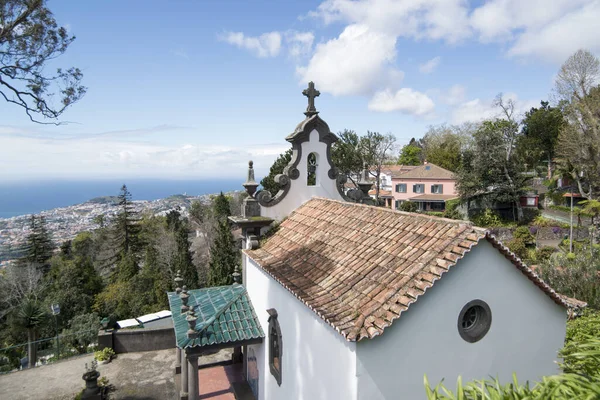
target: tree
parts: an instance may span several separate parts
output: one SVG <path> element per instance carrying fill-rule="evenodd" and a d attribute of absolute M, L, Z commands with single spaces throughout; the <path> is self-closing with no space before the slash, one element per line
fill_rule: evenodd
<path fill-rule="evenodd" d="M 239 257 L 239 253 L 236 248 L 234 239 L 229 226 L 226 220 L 219 220 L 217 228 L 217 235 L 211 247 L 209 267 L 209 277 L 208 282 L 209 286 L 218 286 L 229 285 L 233 283 L 233 279 L 232 275 L 236 266 L 240 262 Z"/>
<path fill-rule="evenodd" d="M 37 347 L 36 343 L 38 331 L 43 327 L 47 320 L 47 314 L 43 309 L 41 303 L 31 299 L 26 299 L 19 307 L 17 310 L 15 322 L 19 328 L 27 329 L 28 341 L 28 367 L 32 368 L 35 364 L 37 360 Z"/>
<path fill-rule="evenodd" d="M 526 178 L 523 173 L 523 164 L 514 151 L 514 146 L 517 136 L 517 125 L 512 119 L 496 119 L 492 121 L 485 121 L 473 135 L 473 146 L 469 151 L 465 152 L 461 166 L 456 174 L 458 191 L 462 199 L 467 200 L 476 195 L 480 195 L 492 203 L 507 203 L 513 205 L 513 218 L 519 221 L 523 219 L 523 213 L 519 201 L 526 185 Z M 506 107 L 513 107 L 510 102 Z"/>
<path fill-rule="evenodd" d="M 128 190 L 126 185 L 123 185 L 118 196 L 118 205 L 120 209 L 115 222 L 115 250 L 123 255 L 126 254 L 133 253 L 138 250 L 140 245 L 139 238 L 139 232 L 140 232 L 138 216 L 131 199 L 132 199 L 132 195 Z"/>
<path fill-rule="evenodd" d="M 456 172 L 460 167 L 463 153 L 468 147 L 472 133 L 477 127 L 472 124 L 464 124 L 460 126 L 452 125 L 447 125 L 431 126 L 421 140 L 423 151 L 421 156 L 429 162 L 451 171 Z"/>
<path fill-rule="evenodd" d="M 402 165 L 409 165 L 416 166 L 421 165 L 422 148 L 414 144 L 414 137 L 410 143 L 402 147 L 400 155 L 398 159 L 397 164 Z"/>
<path fill-rule="evenodd" d="M 338 133 L 339 140 L 332 145 L 331 154 L 332 161 L 339 172 L 347 176 L 350 181 L 356 185 L 361 172 L 364 167 L 364 162 L 360 147 L 360 137 L 352 130 L 345 129 L 344 131 Z"/>
<path fill-rule="evenodd" d="M 220 194 L 213 199 L 213 211 L 216 217 L 220 219 L 221 218 L 225 218 L 225 219 L 231 215 L 231 212 L 229 200 L 221 191 Z"/>
<path fill-rule="evenodd" d="M 44 0 L 3 0 L 0 4 L 0 93 L 7 102 L 22 107 L 32 121 L 39 122 L 38 117 L 55 120 L 72 104 L 82 98 L 86 91 L 85 87 L 80 84 L 84 74 L 77 68 L 57 69 L 56 74 L 48 74 L 48 62 L 63 54 L 74 40 L 74 36 L 69 35 L 66 28 L 59 27 L 52 13 L 46 6 Z M 58 102 L 54 104 L 53 100 L 57 98 Z"/>
<path fill-rule="evenodd" d="M 266 190 L 270 192 L 272 196 L 275 196 L 278 192 L 280 188 L 278 184 L 274 180 L 276 175 L 283 173 L 284 168 L 288 165 L 291 160 L 293 152 L 291 148 L 280 154 L 271 167 L 268 175 L 263 178 L 260 182 L 261 187 L 262 185 L 262 190 Z"/>
<path fill-rule="evenodd" d="M 379 201 L 380 183 L 380 177 L 382 168 L 389 159 L 390 158 L 390 154 L 394 149 L 396 139 L 394 135 L 390 134 L 383 135 L 377 132 L 368 131 L 366 135 L 361 137 L 359 145 L 360 152 L 363 158 L 364 163 L 370 166 L 370 174 L 376 178 L 375 199 L 377 203 Z"/>
<path fill-rule="evenodd" d="M 600 61 L 587 51 L 579 50 L 574 54 L 562 65 L 556 81 L 556 91 L 561 97 L 561 106 L 566 122 L 559 132 L 557 158 L 559 169 L 566 172 L 576 184 L 581 195 L 589 200 L 597 199 L 600 192 L 600 137 L 600 87 L 598 83 L 600 79 Z"/>
<path fill-rule="evenodd" d="M 25 254 L 24 261 L 37 265 L 43 268 L 45 268 L 49 266 L 48 262 L 53 255 L 54 245 L 52 241 L 50 232 L 48 231 L 45 217 L 32 215 L 30 219 L 30 233 L 27 235 L 24 248 L 25 248 Z"/>
<path fill-rule="evenodd" d="M 555 156 L 559 133 L 564 124 L 564 120 L 561 108 L 551 107 L 547 101 L 541 101 L 541 108 L 532 108 L 526 113 L 522 123 L 521 135 L 517 141 L 517 150 L 520 154 L 522 159 L 530 166 L 534 168 L 542 162 L 547 162 L 549 177 L 553 173 L 552 162 Z"/>
<path fill-rule="evenodd" d="M 65 344 L 71 346 L 80 354 L 84 354 L 88 352 L 88 349 L 91 344 L 97 341 L 98 337 L 98 332 L 101 326 L 100 323 L 100 317 L 95 313 L 87 313 L 78 315 L 69 322 L 69 328 L 62 331 L 62 335 L 65 341 Z"/>

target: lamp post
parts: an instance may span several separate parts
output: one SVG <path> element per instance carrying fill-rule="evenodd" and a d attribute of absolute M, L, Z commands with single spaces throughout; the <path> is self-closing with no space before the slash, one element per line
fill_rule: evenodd
<path fill-rule="evenodd" d="M 51 307 L 52 314 L 54 315 L 55 319 L 56 334 L 57 342 L 57 359 L 61 358 L 60 357 L 60 347 L 58 329 L 58 316 L 60 313 L 60 308 L 59 304 L 52 304 Z"/>

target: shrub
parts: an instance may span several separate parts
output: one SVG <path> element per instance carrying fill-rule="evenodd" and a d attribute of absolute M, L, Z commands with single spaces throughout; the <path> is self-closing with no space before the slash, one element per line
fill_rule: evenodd
<path fill-rule="evenodd" d="M 592 338 L 600 339 L 600 313 L 592 310 L 585 310 L 582 316 L 568 321 L 567 326 L 564 348 L 560 351 L 560 355 L 565 361 L 560 365 L 564 372 L 572 372 L 581 371 L 588 374 L 596 371 L 600 371 L 600 363 L 598 359 L 590 358 L 580 358 L 573 355 L 579 351 L 581 344 Z"/>
<path fill-rule="evenodd" d="M 107 347 L 102 350 L 96 351 L 94 355 L 95 360 L 99 361 L 103 361 L 110 360 L 115 354 L 114 350 L 111 348 Z"/>
<path fill-rule="evenodd" d="M 423 213 L 424 214 L 437 217 L 443 217 L 444 215 L 444 213 L 443 212 L 427 211 Z"/>
<path fill-rule="evenodd" d="M 558 254 L 548 261 L 542 264 L 541 273 L 541 277 L 554 289 L 558 292 L 570 297 L 587 302 L 590 307 L 596 309 L 600 309 L 600 275 L 598 272 L 600 264 L 600 255 L 596 254 L 592 256 L 588 251 L 575 254 Z"/>
<path fill-rule="evenodd" d="M 477 214 L 470 219 L 475 225 L 485 227 L 489 227 L 502 226 L 502 221 L 500 217 L 497 213 L 490 209 L 485 209 L 484 211 Z"/>
<path fill-rule="evenodd" d="M 516 239 L 521 240 L 527 245 L 534 243 L 534 238 L 528 227 L 524 226 L 520 226 L 515 229 L 513 233 L 513 238 Z"/>
<path fill-rule="evenodd" d="M 550 258 L 557 250 L 556 248 L 549 246 L 545 246 L 538 249 L 535 256 L 537 261 L 539 262 L 543 262 L 549 260 Z"/>
<path fill-rule="evenodd" d="M 463 217 L 459 210 L 458 211 L 458 207 L 460 204 L 460 199 L 454 199 L 446 201 L 445 206 L 446 207 L 444 213 L 443 212 L 443 217 L 451 219 L 463 219 Z"/>
<path fill-rule="evenodd" d="M 400 209 L 401 211 L 410 212 L 416 212 L 418 207 L 416 203 L 414 202 L 408 201 L 404 201 L 404 202 L 400 204 Z"/>
<path fill-rule="evenodd" d="M 507 243 L 507 247 L 516 255 L 521 259 L 523 260 L 527 259 L 529 254 L 526 243 L 523 239 L 515 238 Z"/>
<path fill-rule="evenodd" d="M 541 211 L 539 209 L 535 208 L 523 208 L 523 220 L 519 223 L 524 224 L 528 224 L 537 218 L 541 215 Z"/>

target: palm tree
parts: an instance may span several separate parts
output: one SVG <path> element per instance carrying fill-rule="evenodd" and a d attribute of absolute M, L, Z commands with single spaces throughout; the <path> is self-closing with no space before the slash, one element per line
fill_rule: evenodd
<path fill-rule="evenodd" d="M 20 304 L 16 314 L 16 322 L 20 328 L 27 329 L 28 337 L 28 368 L 32 368 L 35 364 L 37 360 L 36 342 L 38 330 L 46 323 L 47 315 L 43 310 L 41 305 L 37 301 L 30 299 L 26 299 Z"/>

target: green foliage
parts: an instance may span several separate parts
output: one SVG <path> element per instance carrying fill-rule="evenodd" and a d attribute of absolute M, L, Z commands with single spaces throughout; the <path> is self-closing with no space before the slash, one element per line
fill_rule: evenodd
<path fill-rule="evenodd" d="M 506 244 L 509 249 L 522 260 L 526 260 L 528 258 L 529 254 L 527 246 L 527 243 L 522 239 L 521 239 L 516 238 L 511 240 Z"/>
<path fill-rule="evenodd" d="M 400 155 L 398 159 L 397 164 L 402 165 L 411 165 L 416 166 L 421 165 L 422 148 L 417 146 L 413 144 L 406 144 L 402 149 Z"/>
<path fill-rule="evenodd" d="M 214 215 L 218 218 L 226 218 L 231 215 L 229 199 L 221 191 L 220 194 L 214 198 L 212 203 Z"/>
<path fill-rule="evenodd" d="M 531 233 L 528 227 L 524 226 L 518 226 L 513 232 L 513 238 L 516 239 L 521 240 L 527 245 L 531 244 L 535 242 L 535 239 Z"/>
<path fill-rule="evenodd" d="M 565 123 L 562 112 L 559 108 L 550 107 L 547 101 L 541 101 L 541 108 L 532 108 L 526 113 L 522 123 L 522 133 L 517 142 L 517 148 L 523 160 L 530 167 L 534 167 L 543 162 L 547 162 L 555 157 L 555 151 L 558 140 L 559 133 Z"/>
<path fill-rule="evenodd" d="M 591 357 L 581 358 L 573 355 L 580 351 L 580 346 L 591 338 L 600 338 L 600 313 L 593 310 L 585 310 L 582 316 L 572 319 L 568 321 L 565 339 L 565 347 L 561 350 L 560 355 L 564 360 L 561 366 L 564 372 L 572 372 L 583 371 L 584 373 L 591 374 L 600 370 L 600 359 Z"/>
<path fill-rule="evenodd" d="M 77 350 L 78 353 L 83 354 L 87 353 L 89 345 L 96 342 L 98 338 L 98 332 L 101 326 L 98 314 L 94 313 L 76 315 L 69 323 L 69 327 L 62 331 L 63 340 L 65 344 Z"/>
<path fill-rule="evenodd" d="M 115 355 L 115 351 L 111 348 L 107 347 L 103 349 L 95 352 L 94 355 L 94 359 L 98 361 L 106 361 L 112 359 Z"/>
<path fill-rule="evenodd" d="M 485 209 L 484 211 L 477 214 L 470 219 L 476 226 L 485 227 L 498 227 L 503 225 L 502 221 L 499 215 L 494 211 L 490 209 Z"/>
<path fill-rule="evenodd" d="M 444 213 L 442 212 L 429 211 L 425 211 L 424 214 L 437 217 L 443 217 L 444 215 Z"/>
<path fill-rule="evenodd" d="M 55 247 L 52 241 L 51 236 L 47 228 L 46 220 L 44 216 L 38 216 L 32 215 L 30 219 L 30 223 L 29 227 L 30 231 L 26 238 L 24 249 L 26 255 L 22 261 L 28 262 L 45 268 L 49 266 L 48 262 L 52 256 Z"/>
<path fill-rule="evenodd" d="M 564 358 L 564 365 L 568 365 L 571 369 L 567 373 L 545 377 L 540 381 L 531 386 L 527 383 L 519 383 L 515 374 L 511 383 L 500 383 L 497 379 L 491 380 L 478 380 L 463 384 L 462 379 L 458 378 L 455 392 L 443 387 L 442 381 L 432 389 L 426 376 L 424 382 L 426 395 L 429 400 L 543 400 L 551 399 L 560 400 L 579 400 L 600 398 L 600 375 L 598 367 L 600 363 L 600 340 L 596 338 L 591 338 L 579 343 L 567 352 L 563 354 Z"/>
<path fill-rule="evenodd" d="M 461 200 L 459 199 L 452 199 L 447 201 L 446 200 L 445 207 L 446 207 L 444 213 L 443 211 L 443 216 L 444 218 L 455 219 L 463 219 L 463 217 L 458 208 L 460 205 Z"/>
<path fill-rule="evenodd" d="M 573 209 L 574 215 L 578 215 L 590 217 L 592 216 L 592 214 L 587 212 L 579 207 L 574 205 Z M 550 205 L 549 208 L 567 213 L 571 213 L 571 208 L 568 206 L 554 205 Z"/>
<path fill-rule="evenodd" d="M 331 155 L 333 163 L 339 171 L 341 173 L 346 175 L 351 180 L 355 180 L 356 178 L 364 167 L 364 163 L 360 148 L 360 136 L 354 131 L 345 129 L 344 131 L 337 133 L 339 140 L 332 145 Z"/>
<path fill-rule="evenodd" d="M 553 289 L 562 294 L 587 302 L 590 307 L 596 309 L 600 309 L 600 275 L 598 272 L 600 269 L 600 253 L 596 252 L 592 255 L 587 251 L 570 255 L 558 254 L 547 262 L 542 265 L 541 272 L 541 276 Z"/>
<path fill-rule="evenodd" d="M 457 127 L 442 125 L 437 127 L 431 127 L 422 139 L 423 147 L 423 157 L 429 162 L 451 171 L 456 171 L 460 168 L 463 149 L 463 143 L 464 139 L 458 132 L 461 130 Z"/>
<path fill-rule="evenodd" d="M 527 184 L 527 176 L 523 174 L 524 170 L 522 161 L 514 150 L 514 142 L 517 136 L 517 124 L 511 120 L 496 119 L 492 121 L 484 121 L 479 128 L 473 135 L 473 145 L 469 150 L 464 152 L 461 167 L 456 171 L 457 189 L 462 199 L 476 198 L 489 204 L 500 203 L 512 204 L 516 210 L 515 219 L 520 221 L 523 217 L 520 205 L 520 197 L 525 191 Z"/>
<path fill-rule="evenodd" d="M 114 250 L 122 258 L 128 255 L 134 254 L 140 249 L 141 245 L 139 234 L 140 230 L 138 214 L 135 210 L 132 200 L 132 196 L 127 187 L 123 185 L 118 196 L 120 210 L 116 217 L 113 228 L 114 234 Z"/>
<path fill-rule="evenodd" d="M 209 286 L 218 286 L 229 285 L 233 283 L 233 279 L 232 275 L 234 271 L 235 265 L 239 265 L 240 261 L 239 251 L 236 248 L 234 239 L 227 221 L 223 220 L 218 223 L 216 238 L 211 246 L 209 268 L 209 275 L 208 282 Z"/>
<path fill-rule="evenodd" d="M 400 204 L 400 209 L 401 211 L 410 212 L 416 212 L 418 208 L 418 207 L 417 203 L 409 201 L 405 201 Z"/>
<path fill-rule="evenodd" d="M 292 149 L 290 148 L 283 153 L 276 159 L 274 163 L 271 167 L 268 175 L 263 178 L 260 183 L 262 190 L 266 190 L 270 192 L 272 196 L 275 196 L 279 190 L 279 186 L 274 180 L 276 175 L 283 173 L 284 168 L 288 165 L 291 160 L 292 154 Z"/>
<path fill-rule="evenodd" d="M 80 84 L 84 74 L 77 68 L 57 69 L 55 74 L 50 73 L 51 67 L 55 65 L 53 60 L 63 54 L 76 37 L 68 34 L 67 29 L 58 25 L 52 13 L 46 6 L 46 1 L 5 0 L 0 3 L 0 20 L 3 28 L 0 32 L 0 97 L 12 104 L 22 107 L 29 118 L 35 122 L 46 119 L 56 120 L 67 107 L 80 99 L 86 93 L 86 88 Z"/>
<path fill-rule="evenodd" d="M 547 262 L 551 257 L 554 253 L 556 253 L 557 249 L 551 246 L 543 246 L 536 251 L 536 256 L 535 254 L 536 261 L 541 262 Z"/>

